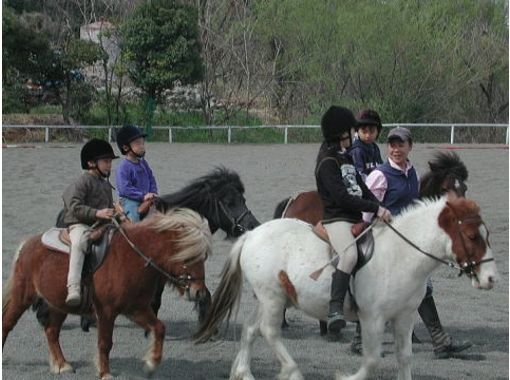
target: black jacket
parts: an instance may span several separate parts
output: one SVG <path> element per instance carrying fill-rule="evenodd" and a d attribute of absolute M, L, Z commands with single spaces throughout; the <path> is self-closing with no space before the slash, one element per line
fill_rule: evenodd
<path fill-rule="evenodd" d="M 376 213 L 379 207 L 379 202 L 364 183 L 354 166 L 352 159 L 347 153 L 342 153 L 331 149 L 319 159 L 316 168 L 315 173 L 318 191 L 324 205 L 324 213 L 323 218 L 326 223 L 341 220 L 356 223 L 362 221 L 362 212 L 369 212 Z"/>

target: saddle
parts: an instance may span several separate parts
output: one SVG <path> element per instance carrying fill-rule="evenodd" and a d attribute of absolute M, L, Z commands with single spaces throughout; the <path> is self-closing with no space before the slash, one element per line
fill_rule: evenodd
<path fill-rule="evenodd" d="M 356 241 L 358 257 L 357 263 L 352 273 L 353 275 L 371 259 L 373 255 L 374 241 L 372 231 L 370 231 Z M 312 227 L 312 231 L 322 240 L 329 244 L 331 248 L 332 255 L 335 253 L 331 245 L 327 230 L 320 220 L 317 224 Z M 366 222 L 361 222 L 352 225 L 351 229 L 351 233 L 356 239 L 370 224 Z M 332 265 L 336 267 L 338 261 L 332 263 Z"/>
<path fill-rule="evenodd" d="M 112 237 L 116 229 L 115 225 L 110 223 L 108 224 L 103 224 L 87 232 L 88 236 L 89 245 L 87 250 L 83 267 L 83 274 L 93 274 L 102 264 L 106 256 L 106 252 Z M 68 228 L 59 228 L 53 227 L 44 233 L 41 238 L 41 241 L 44 246 L 53 251 L 66 254 L 70 254 L 71 246 L 71 242 Z"/>

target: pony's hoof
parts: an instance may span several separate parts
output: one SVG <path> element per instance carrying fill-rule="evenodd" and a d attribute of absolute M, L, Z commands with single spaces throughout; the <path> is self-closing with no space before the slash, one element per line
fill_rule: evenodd
<path fill-rule="evenodd" d="M 145 374 L 149 377 L 153 375 L 157 367 L 157 365 L 154 361 L 148 360 L 144 362 L 144 370 Z"/>
<path fill-rule="evenodd" d="M 61 365 L 55 364 L 50 363 L 50 372 L 54 374 L 60 374 L 72 372 L 73 374 L 75 371 L 74 369 L 69 363 L 65 362 Z"/>
<path fill-rule="evenodd" d="M 113 379 L 113 376 L 109 373 L 105 373 L 107 374 L 102 375 L 100 379 L 103 380 L 109 380 Z"/>
<path fill-rule="evenodd" d="M 66 362 L 60 369 L 59 373 L 61 374 L 66 373 L 70 373 L 68 372 L 74 373 L 75 371 L 73 367 L 68 363 Z"/>

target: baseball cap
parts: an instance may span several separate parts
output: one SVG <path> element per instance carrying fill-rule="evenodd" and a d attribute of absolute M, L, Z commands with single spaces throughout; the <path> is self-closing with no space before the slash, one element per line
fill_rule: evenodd
<path fill-rule="evenodd" d="M 411 132 L 407 128 L 399 127 L 400 128 L 395 128 L 391 130 L 388 134 L 387 140 L 389 143 L 389 141 L 397 139 L 403 141 L 401 142 L 406 142 L 406 141 L 410 143 L 412 142 Z"/>

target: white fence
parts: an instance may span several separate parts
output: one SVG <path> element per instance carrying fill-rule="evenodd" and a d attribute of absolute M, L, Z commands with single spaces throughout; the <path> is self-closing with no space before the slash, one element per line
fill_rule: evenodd
<path fill-rule="evenodd" d="M 170 126 L 154 126 L 153 130 L 168 130 L 168 143 L 174 142 L 173 130 L 227 130 L 227 142 L 232 143 L 232 130 L 273 129 L 284 129 L 284 144 L 288 144 L 288 130 L 293 128 L 306 129 L 320 129 L 319 125 L 265 125 L 261 126 L 206 126 L 192 127 Z M 455 128 L 471 128 L 475 127 L 492 128 L 506 128 L 505 144 L 509 145 L 509 124 L 478 124 L 474 123 L 454 124 L 442 123 L 422 124 L 400 123 L 395 123 L 391 124 L 383 124 L 383 128 L 405 127 L 414 128 L 418 127 L 423 128 L 431 127 L 450 128 L 450 144 L 454 144 L 455 140 Z M 112 139 L 112 130 L 120 126 L 93 126 L 71 125 L 19 125 L 3 124 L 2 135 L 4 130 L 9 128 L 20 129 L 45 129 L 45 141 L 47 144 L 50 140 L 50 129 L 108 129 L 108 138 L 111 143 Z"/>

